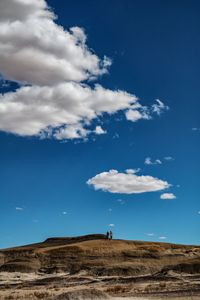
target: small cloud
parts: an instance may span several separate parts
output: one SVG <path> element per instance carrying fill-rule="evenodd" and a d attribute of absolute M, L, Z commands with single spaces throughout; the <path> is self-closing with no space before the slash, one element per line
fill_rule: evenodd
<path fill-rule="evenodd" d="M 153 233 L 146 233 L 146 235 L 150 237 L 155 236 L 155 234 Z"/>
<path fill-rule="evenodd" d="M 151 161 L 153 160 L 149 157 L 148 157 L 146 158 L 145 159 L 144 164 L 149 165 L 158 165 L 162 164 L 162 161 L 159 159 L 154 160 L 156 161 Z"/>
<path fill-rule="evenodd" d="M 114 210 L 111 208 L 109 208 L 108 211 L 111 212 Z"/>
<path fill-rule="evenodd" d="M 161 160 L 160 159 L 156 159 L 155 162 L 157 164 L 162 164 Z"/>
<path fill-rule="evenodd" d="M 112 224 L 112 223 L 107 226 L 111 227 L 115 227 L 115 224 Z"/>
<path fill-rule="evenodd" d="M 100 126 L 96 126 L 95 130 L 94 131 L 97 135 L 106 134 L 106 130 L 102 129 L 102 127 Z"/>
<path fill-rule="evenodd" d="M 63 211 L 62 214 L 65 215 L 68 213 L 65 211 Z"/>
<path fill-rule="evenodd" d="M 174 158 L 170 156 L 167 156 L 163 158 L 167 161 L 171 161 L 175 159 Z"/>
<path fill-rule="evenodd" d="M 196 212 L 200 215 L 200 211 Z"/>
<path fill-rule="evenodd" d="M 165 236 L 160 236 L 159 238 L 160 240 L 164 240 L 168 238 Z"/>
<path fill-rule="evenodd" d="M 152 163 L 151 159 L 152 158 L 148 157 L 144 159 L 146 160 L 145 161 L 144 164 L 149 165 L 153 164 Z"/>
<path fill-rule="evenodd" d="M 15 207 L 16 211 L 21 211 L 25 210 L 21 207 L 16 207 L 16 209 Z"/>
<path fill-rule="evenodd" d="M 175 199 L 176 199 L 176 196 L 172 193 L 163 193 L 160 197 L 160 199 L 168 200 Z"/>

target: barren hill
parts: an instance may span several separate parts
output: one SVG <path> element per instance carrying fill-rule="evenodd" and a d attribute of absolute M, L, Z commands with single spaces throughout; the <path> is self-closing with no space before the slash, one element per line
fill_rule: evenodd
<path fill-rule="evenodd" d="M 56 238 L 50 238 L 40 243 L 7 249 L 0 251 L 0 271 L 38 272 L 51 273 L 64 271 L 73 274 L 83 271 L 89 274 L 100 275 L 139 275 L 153 273 L 166 269 L 175 270 L 190 273 L 200 273 L 200 247 L 194 246 L 179 245 L 167 243 L 146 242 L 138 241 L 114 240 L 107 240 L 105 236 L 100 234 L 76 237 Z"/>
<path fill-rule="evenodd" d="M 59 238 L 50 238 L 40 243 L 6 249 L 0 251 L 0 271 L 6 274 L 14 272 L 34 274 L 39 274 L 45 278 L 41 279 L 34 284 L 45 285 L 53 282 L 45 276 L 53 276 L 55 282 L 59 281 L 59 286 L 61 286 L 61 278 L 76 281 L 75 278 L 79 281 L 85 279 L 92 278 L 93 282 L 98 279 L 98 284 L 101 277 L 104 283 L 101 288 L 105 292 L 104 285 L 106 285 L 106 292 L 116 294 L 115 288 L 116 282 L 125 288 L 128 284 L 131 291 L 131 284 L 137 285 L 151 282 L 158 283 L 172 280 L 177 282 L 180 290 L 179 280 L 189 280 L 185 290 L 183 286 L 181 287 L 184 292 L 189 291 L 188 288 L 192 283 L 193 292 L 198 293 L 200 289 L 199 287 L 200 271 L 200 246 L 179 245 L 167 243 L 118 240 L 107 240 L 105 236 L 100 234 L 77 237 Z M 123 290 L 119 289 L 119 293 L 123 294 Z M 154 291 L 153 287 L 149 290 Z M 64 274 L 63 277 L 58 274 Z M 110 287 L 107 287 L 109 281 Z M 164 289 L 167 286 L 163 285 Z"/>

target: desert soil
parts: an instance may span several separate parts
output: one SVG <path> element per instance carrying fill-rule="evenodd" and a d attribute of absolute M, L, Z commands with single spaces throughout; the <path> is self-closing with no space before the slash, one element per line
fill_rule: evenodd
<path fill-rule="evenodd" d="M 200 300 L 200 246 L 193 246 L 162 243 L 116 240 L 110 241 L 106 240 L 104 235 L 90 235 L 76 238 L 51 238 L 41 243 L 6 249 L 0 251 L 0 300 L 36 300 L 40 299 L 55 300 L 91 300 L 100 299 L 104 300 L 108 299 L 117 300 L 127 299 L 138 300 L 149 300 L 154 299 L 161 300 Z"/>

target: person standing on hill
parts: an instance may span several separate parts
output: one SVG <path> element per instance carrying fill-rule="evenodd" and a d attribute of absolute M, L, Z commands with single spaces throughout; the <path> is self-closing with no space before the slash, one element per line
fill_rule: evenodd
<path fill-rule="evenodd" d="M 110 240 L 114 239 L 113 238 L 113 233 L 110 229 L 109 236 Z"/>
<path fill-rule="evenodd" d="M 109 239 L 109 231 L 107 231 L 106 236 L 107 239 Z"/>

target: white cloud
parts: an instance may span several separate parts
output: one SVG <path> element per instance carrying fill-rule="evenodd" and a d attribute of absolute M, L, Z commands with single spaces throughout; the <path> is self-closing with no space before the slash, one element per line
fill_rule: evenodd
<path fill-rule="evenodd" d="M 153 165 L 162 164 L 162 161 L 159 159 L 154 160 L 156 161 L 151 161 L 153 160 L 149 157 L 148 157 L 146 158 L 145 159 L 144 164 L 149 165 Z"/>
<path fill-rule="evenodd" d="M 155 162 L 157 164 L 162 164 L 161 160 L 160 159 L 156 159 Z"/>
<path fill-rule="evenodd" d="M 115 227 L 115 224 L 111 224 L 113 223 L 109 224 L 109 227 Z"/>
<path fill-rule="evenodd" d="M 16 211 L 21 211 L 25 210 L 21 207 L 16 207 L 16 209 L 15 207 Z"/>
<path fill-rule="evenodd" d="M 144 159 L 146 160 L 145 161 L 144 164 L 149 165 L 153 164 L 152 163 L 151 159 L 152 158 L 148 157 Z"/>
<path fill-rule="evenodd" d="M 170 109 L 169 108 L 169 107 L 162 102 L 162 101 L 158 99 L 154 100 L 156 101 L 156 103 L 152 105 L 152 111 L 158 115 L 159 115 L 163 112 Z"/>
<path fill-rule="evenodd" d="M 53 18 L 53 16 L 51 12 L 47 10 L 47 5 L 45 1 L 43 0 L 34 0 L 36 1 L 28 0 L 1 0 L 0 5 L 0 19 L 5 21 L 7 20 L 12 21 L 17 19 L 18 20 L 25 20 L 29 17 L 31 16 L 40 17 L 48 17 Z"/>
<path fill-rule="evenodd" d="M 127 110 L 126 114 L 125 112 L 126 118 L 126 119 L 130 121 L 135 122 L 141 119 L 145 119 L 148 120 L 152 119 L 152 113 L 159 115 L 163 112 L 170 109 L 170 108 L 161 101 L 162 100 L 156 99 L 154 104 L 150 107 L 142 106 L 138 103 L 132 105 L 131 109 Z"/>
<path fill-rule="evenodd" d="M 103 172 L 88 180 L 86 184 L 94 186 L 95 190 L 100 190 L 107 191 L 112 193 L 137 194 L 146 192 L 150 192 L 162 190 L 170 187 L 170 184 L 167 182 L 151 176 L 141 175 L 136 175 L 137 170 L 133 173 L 128 172 L 124 173 L 120 173 L 116 170 L 111 170 L 107 172 Z"/>
<path fill-rule="evenodd" d="M 65 211 L 63 211 L 62 214 L 65 215 L 68 213 Z"/>
<path fill-rule="evenodd" d="M 165 236 L 160 236 L 159 239 L 164 240 L 168 238 Z"/>
<path fill-rule="evenodd" d="M 87 136 L 90 132 L 83 127 L 89 124 L 92 120 L 97 118 L 104 113 L 112 114 L 129 106 L 137 100 L 135 96 L 122 91 L 115 91 L 109 90 L 97 85 L 92 90 L 89 86 L 71 82 L 66 82 L 53 87 L 48 87 L 30 86 L 22 87 L 15 92 L 11 92 L 0 96 L 0 129 L 9 132 L 15 133 L 21 135 L 39 135 L 43 130 L 58 139 L 70 139 L 79 138 Z M 58 128 L 52 133 L 49 127 Z"/>
<path fill-rule="evenodd" d="M 29 83 L 39 85 L 52 85 L 71 80 L 76 81 L 81 81 L 101 75 L 107 72 L 107 68 L 111 63 L 108 58 L 101 60 L 86 46 L 86 36 L 82 28 L 74 27 L 67 31 L 62 27 L 57 25 L 54 20 L 55 18 L 53 12 L 48 9 L 47 3 L 43 0 L 37 0 L 33 1 L 29 0 L 24 1 L 18 0 L 1 0 L 0 9 L 0 71 L 6 77 L 16 81 Z"/>
<path fill-rule="evenodd" d="M 198 211 L 198 214 L 200 214 L 200 211 Z"/>
<path fill-rule="evenodd" d="M 146 157 L 148 158 L 145 158 L 144 164 L 149 165 L 158 165 L 162 164 L 162 161 L 159 159 L 152 160 L 150 157 Z M 174 159 L 174 158 L 170 156 L 166 156 L 165 158 L 164 156 L 164 160 L 169 161 L 173 161 Z"/>
<path fill-rule="evenodd" d="M 159 197 L 162 199 L 167 200 L 176 199 L 176 196 L 172 193 L 164 193 Z"/>
<path fill-rule="evenodd" d="M 150 237 L 155 236 L 155 234 L 153 233 L 147 233 L 146 235 Z"/>
<path fill-rule="evenodd" d="M 86 138 L 90 133 L 102 134 L 107 132 L 98 125 L 95 129 L 91 128 L 91 122 L 106 113 L 112 115 L 120 111 L 124 111 L 127 119 L 135 122 L 140 119 L 150 119 L 152 111 L 158 113 L 166 107 L 159 99 L 150 109 L 141 105 L 137 97 L 124 91 L 106 89 L 96 84 L 94 88 L 81 82 L 95 79 L 108 72 L 108 68 L 111 64 L 111 60 L 107 56 L 101 59 L 86 45 L 87 37 L 83 29 L 79 27 L 73 27 L 67 30 L 56 24 L 56 17 L 47 4 L 45 0 L 1 0 L 0 5 L 0 73 L 6 79 L 18 82 L 21 86 L 15 91 L 0 95 L 0 130 L 24 136 L 39 136 L 43 138 L 53 137 L 58 140 Z"/>
<path fill-rule="evenodd" d="M 109 212 L 113 212 L 111 211 L 114 209 L 110 208 L 108 210 Z"/>
<path fill-rule="evenodd" d="M 145 112 L 140 111 L 135 109 L 130 109 L 124 114 L 126 115 L 126 119 L 130 121 L 135 122 L 141 119 L 144 119 L 149 120 L 151 118 L 149 114 Z M 137 108 L 141 107 L 142 106 L 138 106 Z"/>
<path fill-rule="evenodd" d="M 101 126 L 96 126 L 95 130 L 93 131 L 98 135 L 105 134 L 106 133 L 106 129 L 105 131 Z"/>

